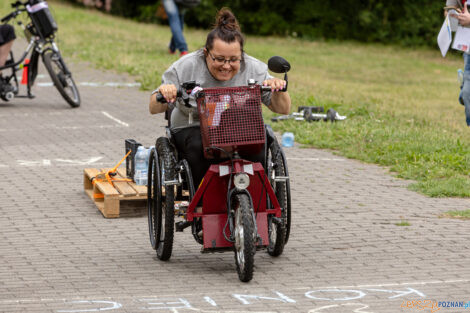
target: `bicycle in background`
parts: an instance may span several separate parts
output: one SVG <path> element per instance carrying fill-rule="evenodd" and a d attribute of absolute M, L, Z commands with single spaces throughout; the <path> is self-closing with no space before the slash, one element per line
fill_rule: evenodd
<path fill-rule="evenodd" d="M 29 20 L 26 25 L 18 19 L 17 24 L 23 29 L 26 39 L 29 43 L 25 51 L 19 60 L 15 60 L 13 53 L 10 51 L 10 56 L 5 65 L 0 70 L 11 70 L 10 75 L 3 75 L 6 83 L 10 84 L 14 87 L 12 91 L 4 92 L 0 94 L 0 98 L 5 101 L 9 101 L 15 98 L 34 98 L 31 89 L 37 76 L 40 56 L 51 78 L 54 85 L 62 96 L 70 106 L 75 108 L 80 106 L 80 97 L 78 89 L 72 77 L 72 74 L 65 63 L 57 45 L 54 40 L 58 27 L 50 12 L 46 1 L 38 0 L 29 0 L 24 2 L 18 1 L 10 4 L 15 10 L 1 19 L 1 23 L 7 23 L 11 20 L 17 18 L 21 13 L 26 12 Z M 27 95 L 19 95 L 19 83 L 16 74 L 22 68 L 25 72 L 24 82 L 27 88 Z"/>

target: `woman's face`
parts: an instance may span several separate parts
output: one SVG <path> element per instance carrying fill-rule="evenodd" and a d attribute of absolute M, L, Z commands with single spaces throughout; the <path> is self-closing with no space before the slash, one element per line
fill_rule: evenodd
<path fill-rule="evenodd" d="M 206 61 L 208 68 L 210 72 L 214 78 L 220 81 L 227 81 L 233 78 L 238 72 L 240 68 L 240 64 L 242 56 L 241 51 L 240 43 L 236 41 L 229 43 L 227 43 L 220 39 L 216 38 L 213 43 L 213 47 L 210 51 L 205 48 Z"/>

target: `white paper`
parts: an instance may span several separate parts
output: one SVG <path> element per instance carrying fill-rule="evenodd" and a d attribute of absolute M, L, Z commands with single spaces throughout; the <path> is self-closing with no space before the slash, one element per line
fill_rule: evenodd
<path fill-rule="evenodd" d="M 444 21 L 437 38 L 437 42 L 441 52 L 441 53 L 444 58 L 446 54 L 452 41 L 452 32 L 449 19 L 449 16 L 447 16 Z"/>
<path fill-rule="evenodd" d="M 470 28 L 459 26 L 458 26 L 452 46 L 452 48 L 460 51 L 467 52 L 470 50 Z"/>
<path fill-rule="evenodd" d="M 449 17 L 449 21 L 451 29 L 454 33 L 457 30 L 459 23 L 458 19 L 455 17 L 453 16 L 458 16 L 460 13 L 453 9 L 452 9 L 447 12 L 447 16 Z"/>

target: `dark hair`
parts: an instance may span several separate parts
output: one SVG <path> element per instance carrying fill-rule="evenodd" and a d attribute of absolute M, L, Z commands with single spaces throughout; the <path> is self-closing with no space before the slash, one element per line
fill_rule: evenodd
<path fill-rule="evenodd" d="M 210 51 L 213 47 L 213 43 L 216 38 L 218 38 L 227 43 L 231 43 L 238 40 L 243 54 L 243 49 L 244 39 L 238 22 L 236 18 L 229 8 L 224 7 L 218 11 L 213 29 L 208 35 L 206 41 L 205 48 Z"/>

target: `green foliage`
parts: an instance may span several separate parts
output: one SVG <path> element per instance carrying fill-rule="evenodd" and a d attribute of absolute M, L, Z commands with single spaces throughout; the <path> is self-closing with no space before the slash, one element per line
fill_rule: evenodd
<path fill-rule="evenodd" d="M 250 34 L 267 35 L 287 35 L 311 38 L 340 39 L 350 39 L 367 42 L 385 42 L 402 43 L 408 45 L 435 45 L 436 32 L 442 22 L 442 13 L 443 1 L 426 2 L 401 0 L 397 1 L 388 1 L 384 0 L 374 1 L 370 0 L 366 1 L 347 0 L 343 1 L 303 0 L 294 1 L 264 0 L 258 1 L 239 0 L 230 2 L 230 8 L 234 11 L 242 26 L 243 31 Z M 226 1 L 216 0 L 203 0 L 202 5 L 187 13 L 187 23 L 192 26 L 207 28 L 213 23 L 213 11 L 227 5 Z"/>
<path fill-rule="evenodd" d="M 394 224 L 397 226 L 403 226 L 401 227 L 406 226 L 411 226 L 411 224 L 407 221 L 405 220 L 403 220 Z"/>
<path fill-rule="evenodd" d="M 185 24 L 194 27 L 208 29 L 213 25 L 216 11 L 225 6 L 229 6 L 238 18 L 244 33 L 260 35 L 274 35 L 300 37 L 311 39 L 326 39 L 355 40 L 365 42 L 399 43 L 406 45 L 435 45 L 435 38 L 443 19 L 442 9 L 445 1 L 427 1 L 429 2 L 399 0 L 395 1 L 381 0 L 367 0 L 363 1 L 347 0 L 340 1 L 306 0 L 287 1 L 275 0 L 236 0 L 228 2 L 224 0 L 202 0 L 199 6 L 187 11 L 185 17 Z M 162 18 L 158 18 L 156 14 L 160 1 L 150 0 L 113 0 L 111 13 L 145 22 L 167 23 Z"/>
<path fill-rule="evenodd" d="M 449 211 L 444 214 L 443 217 L 448 217 L 462 219 L 470 219 L 470 210 L 463 210 L 459 211 Z"/>

